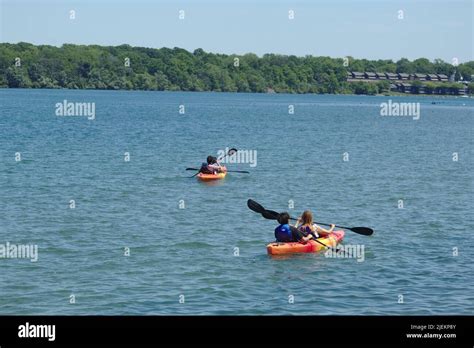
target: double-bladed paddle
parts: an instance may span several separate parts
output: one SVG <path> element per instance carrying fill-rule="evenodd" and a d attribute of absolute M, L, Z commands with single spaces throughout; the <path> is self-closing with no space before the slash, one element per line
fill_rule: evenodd
<path fill-rule="evenodd" d="M 251 173 L 247 171 L 231 170 L 227 170 L 227 172 L 236 173 L 244 173 L 248 174 Z M 194 171 L 195 170 L 199 171 L 201 169 L 193 168 L 186 168 L 186 170 L 190 170 Z"/>
<path fill-rule="evenodd" d="M 249 209 L 253 211 L 261 214 L 264 218 L 272 220 L 278 220 L 280 215 L 278 212 L 270 210 L 266 210 L 262 205 L 251 199 L 246 202 Z M 335 225 L 335 227 L 341 228 L 343 229 L 352 231 L 358 234 L 369 236 L 373 234 L 373 229 L 366 227 L 347 227 Z M 315 222 L 317 224 L 321 225 L 330 226 L 330 224 Z M 293 220 L 298 220 L 293 218 L 289 218 Z"/>
<path fill-rule="evenodd" d="M 234 155 L 238 150 L 235 148 L 230 148 L 227 153 L 219 159 L 218 158 L 218 162 L 223 160 L 225 157 Z M 195 168 L 186 168 L 186 171 L 196 171 L 198 172 L 189 178 L 192 178 L 199 174 L 199 173 L 201 169 Z M 248 174 L 251 173 L 247 171 L 231 170 L 227 170 L 227 172 L 238 173 L 243 173 Z"/>
<path fill-rule="evenodd" d="M 247 201 L 247 205 L 251 210 L 261 214 L 264 218 L 272 220 L 279 220 L 280 214 L 277 212 L 271 210 L 267 210 L 261 205 L 255 201 L 254 201 L 250 199 Z M 323 246 L 335 252 L 339 252 L 341 250 L 335 249 L 319 241 L 314 233 L 309 233 L 313 236 L 313 240 Z"/>

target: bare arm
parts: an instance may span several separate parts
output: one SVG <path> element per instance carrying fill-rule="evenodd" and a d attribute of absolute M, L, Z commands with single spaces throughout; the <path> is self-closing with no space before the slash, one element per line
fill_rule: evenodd
<path fill-rule="evenodd" d="M 327 235 L 333 232 L 333 231 L 335 227 L 334 223 L 333 225 L 332 223 L 331 226 L 329 230 L 323 228 L 319 226 L 316 227 L 317 232 L 322 235 Z"/>
<path fill-rule="evenodd" d="M 292 225 L 290 223 L 290 226 L 293 226 L 297 228 L 300 226 L 300 218 L 298 218 L 295 223 L 296 224 Z"/>

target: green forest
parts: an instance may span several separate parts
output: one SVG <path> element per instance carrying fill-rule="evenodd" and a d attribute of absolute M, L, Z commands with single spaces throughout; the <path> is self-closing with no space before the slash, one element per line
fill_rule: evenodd
<path fill-rule="evenodd" d="M 0 43 L 0 88 L 48 88 L 183 91 L 262 92 L 290 93 L 375 94 L 388 92 L 389 84 L 386 80 L 375 83 L 357 82 L 346 82 L 347 71 L 407 73 L 433 73 L 451 75 L 455 73 L 456 80 L 471 81 L 471 77 L 474 73 L 474 60 L 454 66 L 439 59 L 431 61 L 423 57 L 412 61 L 403 58 L 397 61 L 385 60 L 348 59 L 310 56 L 300 57 L 289 55 L 266 54 L 261 57 L 251 53 L 240 55 L 232 55 L 209 53 L 199 48 L 192 52 L 179 48 L 152 48 L 134 47 L 127 45 L 109 46 L 64 44 L 60 47 L 22 43 L 15 44 Z M 469 93 L 473 93 L 474 89 L 472 81 L 469 85 Z M 443 83 L 448 90 L 454 83 Z"/>

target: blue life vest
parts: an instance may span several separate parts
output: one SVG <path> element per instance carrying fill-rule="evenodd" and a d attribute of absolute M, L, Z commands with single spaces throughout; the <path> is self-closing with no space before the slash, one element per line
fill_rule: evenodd
<path fill-rule="evenodd" d="M 275 237 L 278 243 L 279 242 L 292 242 L 294 241 L 292 233 L 289 224 L 282 224 L 284 225 L 279 225 L 275 230 Z"/>

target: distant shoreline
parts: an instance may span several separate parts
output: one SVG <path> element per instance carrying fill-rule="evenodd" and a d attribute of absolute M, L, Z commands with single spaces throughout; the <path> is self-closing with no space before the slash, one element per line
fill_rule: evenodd
<path fill-rule="evenodd" d="M 192 52 L 179 48 L 165 48 L 155 49 L 125 45 L 117 46 L 82 45 L 65 44 L 60 47 L 44 45 L 35 45 L 23 42 L 18 44 L 0 43 L 0 88 L 10 88 L 104 90 L 147 90 L 162 91 L 231 92 L 350 95 L 421 95 L 425 93 L 432 96 L 474 94 L 474 61 L 453 65 L 438 59 L 432 62 L 425 58 L 420 58 L 413 61 L 403 58 L 397 61 L 356 59 L 351 57 L 336 58 L 309 56 L 302 57 L 273 54 L 266 54 L 260 57 L 252 53 L 241 55 L 232 55 L 209 53 L 199 48 Z M 437 82 L 423 80 L 422 74 L 444 76 Z M 390 76 L 397 74 L 404 77 L 397 81 Z M 408 80 L 405 76 L 415 76 L 415 80 Z M 388 77 L 379 77 L 384 74 Z"/>
<path fill-rule="evenodd" d="M 474 99 L 474 95 L 471 94 L 467 96 L 456 95 L 426 94 L 410 94 L 393 92 L 389 94 L 376 94 L 372 95 L 366 94 L 353 94 L 349 93 L 345 94 L 313 93 L 285 93 L 245 92 L 199 91 L 167 91 L 145 90 L 141 90 L 135 89 L 131 90 L 119 89 L 81 89 L 59 88 L 16 88 L 0 87 L 0 91 L 17 90 L 46 90 L 57 91 L 61 90 L 76 91 L 95 91 L 118 92 L 153 92 L 176 93 L 214 93 L 216 94 L 225 93 L 243 95 L 249 94 L 270 95 L 288 95 L 286 96 L 296 95 L 331 96 L 347 96 L 362 97 L 366 96 L 371 97 L 407 97 L 411 98 L 416 97 L 426 97 L 438 99 Z"/>

